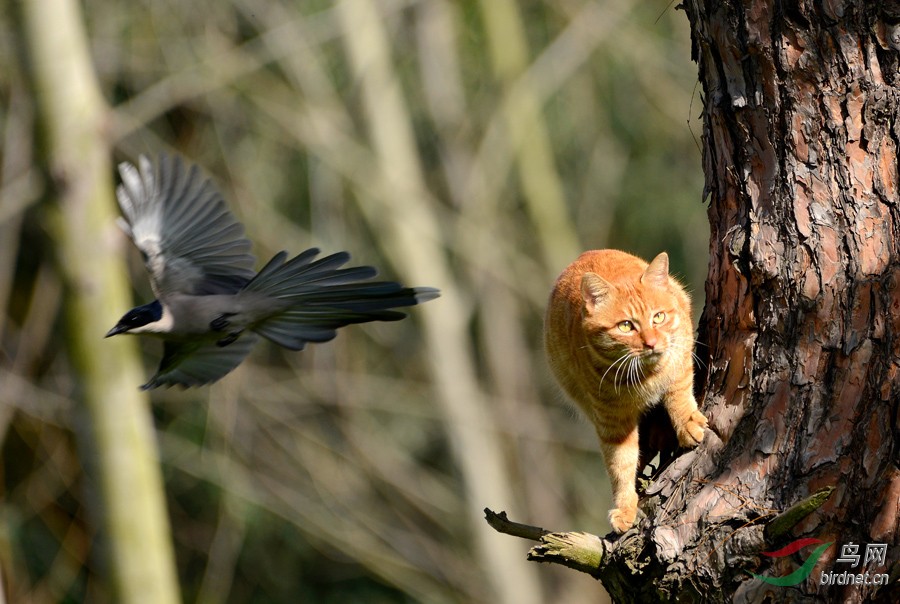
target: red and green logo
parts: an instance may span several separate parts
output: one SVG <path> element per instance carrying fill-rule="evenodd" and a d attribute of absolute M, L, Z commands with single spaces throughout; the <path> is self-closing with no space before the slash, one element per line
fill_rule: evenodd
<path fill-rule="evenodd" d="M 803 538 L 795 541 L 783 548 L 772 552 L 762 552 L 763 555 L 773 558 L 780 558 L 792 555 L 804 548 L 813 545 L 819 545 L 803 563 L 800 567 L 788 575 L 780 577 L 769 577 L 751 573 L 755 577 L 767 583 L 778 586 L 791 586 L 799 584 L 807 578 L 822 555 L 834 542 L 826 543 L 818 539 L 812 538 Z"/>

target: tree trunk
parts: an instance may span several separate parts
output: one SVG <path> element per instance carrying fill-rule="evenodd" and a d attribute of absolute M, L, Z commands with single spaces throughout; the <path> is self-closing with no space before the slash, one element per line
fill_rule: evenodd
<path fill-rule="evenodd" d="M 702 446 L 676 459 L 650 485 L 642 498 L 643 520 L 616 541 L 597 540 L 603 557 L 589 573 L 600 579 L 616 601 L 737 601 L 741 602 L 900 601 L 900 254 L 900 214 L 897 147 L 900 142 L 900 99 L 898 65 L 900 2 L 843 1 L 685 0 L 704 101 L 703 157 L 711 227 L 710 266 L 697 353 L 705 360 L 697 379 L 711 427 Z M 550 544 L 545 534 L 530 556 L 542 560 L 572 562 L 571 554 Z M 883 561 L 866 559 L 879 543 L 887 545 Z M 792 555 L 764 556 L 792 544 L 800 548 Z M 860 559 L 856 565 L 838 559 L 855 547 Z M 860 585 L 844 585 L 848 575 L 862 575 Z"/>
<path fill-rule="evenodd" d="M 853 570 L 835 561 L 845 544 L 889 543 L 886 567 L 865 570 L 900 574 L 900 451 L 898 413 L 900 395 L 900 280 L 897 145 L 900 132 L 897 53 L 883 34 L 892 28 L 874 2 L 801 2 L 791 7 L 774 2 L 697 2 L 686 3 L 704 96 L 704 167 L 710 199 L 711 255 L 701 339 L 709 353 L 705 408 L 722 443 L 711 442 L 669 490 L 682 521 L 703 520 L 681 540 L 688 548 L 699 539 L 725 540 L 742 522 L 755 521 L 801 500 L 823 486 L 837 487 L 832 497 L 783 539 L 810 536 L 833 543 L 805 582 L 789 590 L 750 577 L 716 553 L 698 571 L 720 577 L 712 583 L 759 601 L 767 591 L 773 598 L 802 601 L 812 594 L 855 602 L 879 593 L 875 586 L 838 587 L 820 584 L 820 570 Z M 797 567 L 804 553 L 748 568 L 762 574 L 781 577 Z M 763 550 L 772 551 L 784 544 L 763 541 Z"/>

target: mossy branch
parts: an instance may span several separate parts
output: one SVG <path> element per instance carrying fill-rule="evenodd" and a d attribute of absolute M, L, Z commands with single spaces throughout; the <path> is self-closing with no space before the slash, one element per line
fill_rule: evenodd
<path fill-rule="evenodd" d="M 542 528 L 515 522 L 508 519 L 506 512 L 495 512 L 485 507 L 484 512 L 487 523 L 498 532 L 534 541 L 541 542 L 529 550 L 527 559 L 533 561 L 555 563 L 583 572 L 599 579 L 612 544 L 595 535 L 583 532 L 549 532 Z"/>
<path fill-rule="evenodd" d="M 596 535 L 583 532 L 561 532 L 559 533 L 549 533 L 541 537 L 541 544 L 532 548 L 527 555 L 527 560 L 556 563 L 590 575 L 599 580 L 608 551 L 608 543 Z"/>
<path fill-rule="evenodd" d="M 802 520 L 815 510 L 822 506 L 835 490 L 833 485 L 820 489 L 808 497 L 789 507 L 774 518 L 767 524 L 764 531 L 766 542 L 770 543 L 787 534 Z"/>

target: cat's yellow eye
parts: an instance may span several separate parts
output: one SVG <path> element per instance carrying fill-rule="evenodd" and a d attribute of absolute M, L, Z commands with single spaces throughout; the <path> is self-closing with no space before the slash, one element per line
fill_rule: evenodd
<path fill-rule="evenodd" d="M 631 333 L 634 329 L 634 324 L 630 321 L 626 320 L 616 324 L 619 330 L 624 333 Z"/>
<path fill-rule="evenodd" d="M 661 311 L 655 314 L 652 318 L 652 322 L 657 325 L 662 323 L 665 321 L 666 317 L 666 313 Z"/>

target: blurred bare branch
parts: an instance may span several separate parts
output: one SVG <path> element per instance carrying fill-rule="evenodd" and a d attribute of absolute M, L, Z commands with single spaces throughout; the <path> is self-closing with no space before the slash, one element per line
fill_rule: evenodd
<path fill-rule="evenodd" d="M 32 68 L 32 82 L 47 143 L 47 160 L 58 198 L 53 225 L 59 267 L 67 286 L 64 306 L 56 279 L 37 279 L 35 310 L 53 315 L 40 317 L 31 333 L 39 338 L 20 342 L 20 360 L 36 354 L 30 347 L 43 347 L 57 314 L 66 314 L 68 343 L 79 368 L 79 395 L 88 413 L 88 429 L 80 432 L 86 450 L 93 449 L 94 457 L 83 462 L 96 462 L 110 572 L 106 578 L 117 601 L 165 603 L 179 599 L 161 479 L 146 400 L 132 389 L 137 372 L 135 348 L 122 345 L 98 346 L 98 339 L 117 306 L 124 307 L 127 289 L 122 262 L 114 257 L 115 245 L 109 245 L 113 203 L 108 147 L 103 136 L 107 110 L 94 74 L 79 6 L 71 0 L 36 0 L 22 6 L 22 20 Z M 48 591 L 54 599 L 64 599 L 87 561 L 89 549 L 79 524 L 64 521 L 48 525 L 61 545 L 46 574 Z M 48 450 L 51 460 L 73 464 L 63 443 L 56 443 Z M 72 481 L 76 475 L 72 467 L 53 467 L 55 473 Z M 27 497 L 36 510 L 53 504 L 59 493 L 46 502 Z M 71 490 L 72 484 L 61 481 L 60 488 Z M 35 487 L 47 482 L 30 481 Z"/>

